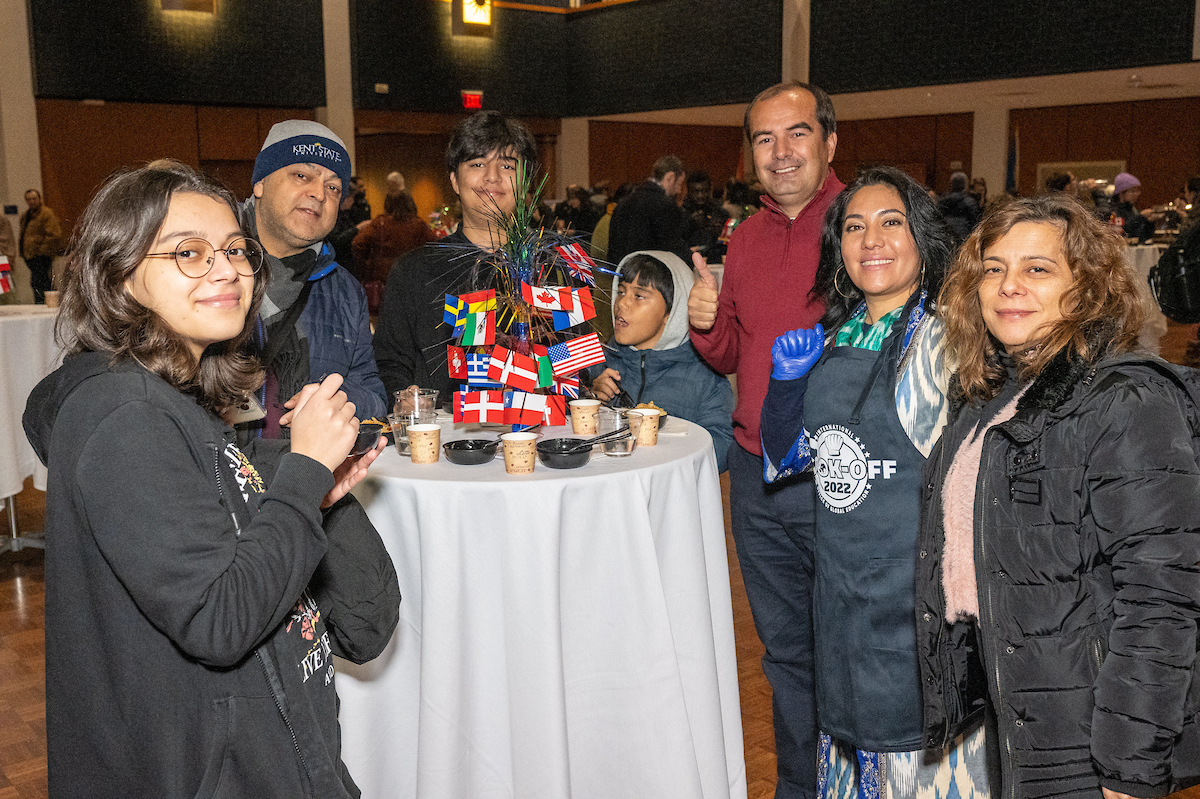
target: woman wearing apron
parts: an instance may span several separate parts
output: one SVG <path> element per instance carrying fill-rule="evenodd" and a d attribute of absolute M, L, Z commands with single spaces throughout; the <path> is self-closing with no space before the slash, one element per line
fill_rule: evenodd
<path fill-rule="evenodd" d="M 818 493 L 814 604 L 818 720 L 821 727 L 818 794 L 823 798 L 862 799 L 960 795 L 986 797 L 989 792 L 982 732 L 973 730 L 944 752 L 922 751 L 922 706 L 914 617 L 921 470 L 946 421 L 948 370 L 942 355 L 943 328 L 933 305 L 952 254 L 951 236 L 923 188 L 899 170 L 881 167 L 866 170 L 832 204 L 826 216 L 820 265 L 813 294 L 827 304 L 821 326 L 785 333 L 774 344 L 772 381 L 762 416 L 765 479 L 771 483 L 812 468 Z"/>

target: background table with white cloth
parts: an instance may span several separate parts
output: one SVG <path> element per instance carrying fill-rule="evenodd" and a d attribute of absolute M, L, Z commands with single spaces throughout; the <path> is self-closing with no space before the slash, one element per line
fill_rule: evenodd
<path fill-rule="evenodd" d="M 1127 258 L 1136 275 L 1137 286 L 1147 315 L 1139 334 L 1139 344 L 1148 351 L 1154 354 L 1160 354 L 1160 339 L 1166 334 L 1168 329 L 1166 317 L 1161 311 L 1149 287 L 1148 280 L 1150 269 L 1154 267 L 1167 248 L 1163 245 L 1146 245 L 1142 246 L 1128 246 L 1127 251 Z"/>
<path fill-rule="evenodd" d="M 503 797 L 602 799 L 624 796 L 688 799 L 747 796 L 723 512 L 711 437 L 701 427 L 672 418 L 654 447 L 639 447 L 629 458 L 607 458 L 597 448 L 587 466 L 560 472 L 539 465 L 531 476 L 506 475 L 502 455 L 482 466 L 415 465 L 388 449 L 356 492 L 380 532 L 396 565 L 403 597 L 399 627 L 386 652 L 361 667 L 339 661 L 343 757 L 365 797 L 448 799 Z M 474 437 L 444 424 L 443 439 Z M 544 439 L 570 435 L 569 428 L 546 428 Z"/>
<path fill-rule="evenodd" d="M 35 487 L 44 491 L 46 486 L 46 472 L 26 439 L 21 420 L 29 394 L 39 381 L 58 366 L 62 356 L 52 336 L 58 309 L 48 309 L 41 305 L 0 305 L 0 497 L 7 498 L 21 492 L 25 478 L 32 476 Z M 15 536 L 15 515 L 10 502 L 10 522 Z"/>

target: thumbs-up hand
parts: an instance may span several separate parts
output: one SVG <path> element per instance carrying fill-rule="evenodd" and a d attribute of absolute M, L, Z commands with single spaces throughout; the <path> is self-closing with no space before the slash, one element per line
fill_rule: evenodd
<path fill-rule="evenodd" d="M 689 293 L 688 302 L 688 314 L 689 324 L 698 330 L 705 331 L 711 329 L 715 323 L 717 315 L 719 294 L 716 278 L 709 269 L 704 257 L 698 253 L 693 253 L 693 260 L 697 279 Z"/>

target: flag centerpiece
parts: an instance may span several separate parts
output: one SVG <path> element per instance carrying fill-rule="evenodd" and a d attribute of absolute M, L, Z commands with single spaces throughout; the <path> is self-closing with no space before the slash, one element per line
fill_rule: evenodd
<path fill-rule="evenodd" d="M 443 320 L 453 341 L 448 344 L 447 361 L 450 377 L 465 381 L 454 397 L 454 421 L 505 423 L 517 427 L 541 424 L 566 424 L 566 400 L 579 396 L 579 370 L 605 361 L 602 344 L 590 325 L 596 314 L 593 292 L 604 291 L 597 286 L 596 273 L 616 274 L 609 265 L 597 264 L 579 242 L 532 225 L 533 213 L 545 183 L 544 177 L 535 189 L 526 162 L 519 162 L 512 188 L 514 197 L 522 198 L 511 215 L 494 206 L 491 220 L 504 243 L 498 249 L 479 253 L 471 270 L 470 291 L 457 295 L 445 294 Z"/>

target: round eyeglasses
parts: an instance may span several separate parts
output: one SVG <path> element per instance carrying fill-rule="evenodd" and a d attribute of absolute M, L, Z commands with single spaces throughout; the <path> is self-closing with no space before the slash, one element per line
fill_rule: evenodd
<path fill-rule="evenodd" d="M 266 257 L 261 244 L 252 238 L 239 238 L 230 243 L 228 247 L 222 249 L 216 248 L 204 238 L 189 238 L 180 242 L 172 252 L 158 253 L 147 253 L 146 257 L 173 257 L 178 268 L 185 276 L 196 279 L 205 277 L 211 270 L 217 253 L 223 254 L 238 273 L 244 276 L 252 276 L 260 270 Z"/>

